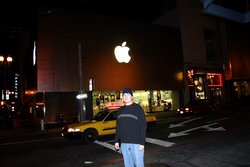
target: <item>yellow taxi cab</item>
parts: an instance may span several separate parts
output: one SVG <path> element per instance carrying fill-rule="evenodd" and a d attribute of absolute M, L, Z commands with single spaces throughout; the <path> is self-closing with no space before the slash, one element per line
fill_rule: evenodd
<path fill-rule="evenodd" d="M 116 126 L 116 118 L 117 110 L 105 110 L 97 113 L 91 120 L 87 120 L 82 122 L 77 122 L 66 125 L 62 128 L 61 135 L 64 137 L 70 137 L 68 138 L 75 137 L 80 137 L 85 141 L 88 143 L 93 143 L 99 136 L 110 135 L 115 134 Z M 148 125 L 157 123 L 157 119 L 155 115 L 152 115 L 145 113 L 146 119 L 146 121 Z"/>

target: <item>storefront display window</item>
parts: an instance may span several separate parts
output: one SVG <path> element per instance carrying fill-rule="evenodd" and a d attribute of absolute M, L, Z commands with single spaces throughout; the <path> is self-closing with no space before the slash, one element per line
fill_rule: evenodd
<path fill-rule="evenodd" d="M 164 111 L 171 110 L 172 108 L 172 96 L 171 98 L 172 91 L 166 91 L 162 90 L 160 91 L 153 91 L 152 106 L 152 110 L 153 112 L 158 111 Z"/>
<path fill-rule="evenodd" d="M 238 82 L 237 81 L 233 83 L 234 87 L 234 91 L 236 95 L 237 93 L 238 97 L 239 98 L 242 96 L 249 96 L 250 94 L 250 87 L 248 86 L 249 84 L 250 83 L 246 81 Z"/>
<path fill-rule="evenodd" d="M 187 78 L 188 84 L 189 86 L 193 86 L 194 82 L 193 81 L 194 70 L 188 70 L 187 73 Z"/>
<path fill-rule="evenodd" d="M 195 99 L 198 100 L 205 99 L 205 92 L 204 77 L 202 76 L 195 76 L 194 79 L 195 97 Z"/>
<path fill-rule="evenodd" d="M 173 105 L 172 104 L 173 100 L 172 99 L 172 92 L 170 89 L 169 91 L 165 90 L 149 91 L 141 90 L 137 90 L 133 92 L 134 100 L 134 102 L 138 104 L 142 107 L 145 112 L 148 112 L 153 111 L 151 112 L 164 111 L 171 110 Z M 94 91 L 93 94 L 93 114 L 97 113 L 97 112 L 106 108 L 118 108 L 125 104 L 123 104 L 122 95 L 122 91 L 118 91 L 102 92 Z"/>
<path fill-rule="evenodd" d="M 196 100 L 212 99 L 215 101 L 221 101 L 222 97 L 222 90 L 223 84 L 222 79 L 222 75 L 221 73 L 217 73 L 207 72 L 200 70 L 195 70 L 189 69 L 187 72 L 186 76 L 187 76 L 188 85 L 190 88 L 190 93 L 191 101 Z"/>
<path fill-rule="evenodd" d="M 211 87 L 221 87 L 222 85 L 222 74 L 214 73 L 207 73 L 207 78 L 208 86 Z"/>

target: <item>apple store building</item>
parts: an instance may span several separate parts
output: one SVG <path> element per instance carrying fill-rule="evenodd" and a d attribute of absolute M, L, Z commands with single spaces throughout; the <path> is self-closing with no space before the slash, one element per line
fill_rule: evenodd
<path fill-rule="evenodd" d="M 91 106 L 93 114 L 105 108 L 116 108 L 122 106 L 122 91 L 124 87 L 131 87 L 134 91 L 134 98 L 135 102 L 141 105 L 146 112 L 166 111 L 178 108 L 184 87 L 183 74 L 183 62 L 180 30 L 176 28 L 164 27 L 150 24 L 135 22 L 107 17 L 66 11 L 62 10 L 38 19 L 37 36 L 37 91 L 47 93 L 56 92 L 65 93 L 72 92 L 76 93 L 81 92 L 91 92 Z M 60 109 L 49 111 L 50 107 L 46 106 L 48 115 L 47 121 L 51 120 Z M 72 102 L 74 107 L 76 99 L 71 97 L 67 100 Z M 59 112 L 64 112 L 63 109 L 68 107 L 61 107 Z M 62 106 L 67 103 L 58 101 Z M 49 118 L 48 114 L 53 115 Z M 48 101 L 46 105 L 49 105 Z"/>

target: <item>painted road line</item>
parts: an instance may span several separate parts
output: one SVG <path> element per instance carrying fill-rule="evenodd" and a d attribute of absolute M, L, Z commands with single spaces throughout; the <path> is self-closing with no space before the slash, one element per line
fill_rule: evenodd
<path fill-rule="evenodd" d="M 157 139 L 151 138 L 146 137 L 146 142 L 153 144 L 154 144 L 166 147 L 170 147 L 176 143 L 174 143 L 165 141 Z"/>
<path fill-rule="evenodd" d="M 165 147 L 170 147 L 176 143 L 174 143 L 166 141 L 153 138 L 146 137 L 146 142 L 157 145 Z M 95 143 L 101 145 L 114 151 L 115 151 L 114 146 L 113 144 L 110 144 L 106 142 L 103 142 L 96 140 Z M 117 152 L 121 153 L 120 150 Z"/>
<path fill-rule="evenodd" d="M 183 124 L 185 124 L 189 122 L 196 121 L 194 120 L 202 119 L 202 117 L 198 117 L 193 119 L 192 119 L 182 122 L 178 124 L 170 124 L 169 128 L 173 128 L 183 126 Z"/>
<path fill-rule="evenodd" d="M 177 137 L 187 135 L 189 134 L 186 132 L 190 132 L 198 129 L 205 128 L 207 130 L 212 131 L 214 129 L 214 131 L 217 131 L 221 129 L 221 128 L 212 128 L 211 126 L 219 124 L 215 122 L 216 123 L 213 123 L 206 125 L 201 126 L 193 128 L 179 132 L 175 133 L 169 133 L 171 134 L 167 137 L 169 138 L 173 137 Z"/>
<path fill-rule="evenodd" d="M 208 123 L 218 122 L 223 121 L 229 119 L 225 117 L 226 118 L 222 118 L 214 120 L 207 122 Z"/>
<path fill-rule="evenodd" d="M 217 128 L 209 127 L 212 125 L 208 124 L 210 125 L 205 125 L 202 127 L 206 129 L 206 131 L 227 131 L 222 127 L 215 127 Z M 215 124 L 217 124 L 216 122 Z"/>
<path fill-rule="evenodd" d="M 119 149 L 119 151 L 117 151 L 114 149 L 114 145 L 112 144 L 106 143 L 108 142 L 103 142 L 96 140 L 94 143 L 98 144 L 105 147 L 110 149 L 116 152 L 121 153 Z"/>

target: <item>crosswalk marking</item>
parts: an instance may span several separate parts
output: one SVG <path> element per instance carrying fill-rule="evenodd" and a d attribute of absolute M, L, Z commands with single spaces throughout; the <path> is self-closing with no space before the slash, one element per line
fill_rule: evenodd
<path fill-rule="evenodd" d="M 170 147 L 176 143 L 174 143 L 166 141 L 153 138 L 150 138 L 146 137 L 146 142 L 157 145 L 165 147 Z M 114 145 L 107 142 L 115 142 L 113 141 L 104 142 L 96 140 L 94 143 L 98 144 L 105 147 L 117 152 L 121 153 L 119 149 L 119 151 L 117 151 L 114 149 Z"/>
<path fill-rule="evenodd" d="M 166 147 L 170 147 L 176 143 L 174 143 L 162 140 L 151 138 L 146 137 L 146 142 L 158 145 Z"/>
<path fill-rule="evenodd" d="M 114 149 L 114 145 L 113 144 L 109 144 L 109 143 L 96 140 L 94 143 L 101 145 L 114 151 L 121 153 L 119 149 L 119 151 L 117 151 Z"/>
<path fill-rule="evenodd" d="M 204 125 L 189 129 L 175 133 L 170 133 L 168 137 L 169 138 L 183 136 L 188 135 L 190 134 L 186 132 L 190 132 L 198 129 L 202 129 L 202 128 L 207 130 L 208 131 L 224 131 L 226 130 L 222 127 L 215 127 L 217 128 L 211 127 L 218 124 L 219 123 L 215 122 L 213 123 L 209 123 L 211 124 Z"/>

